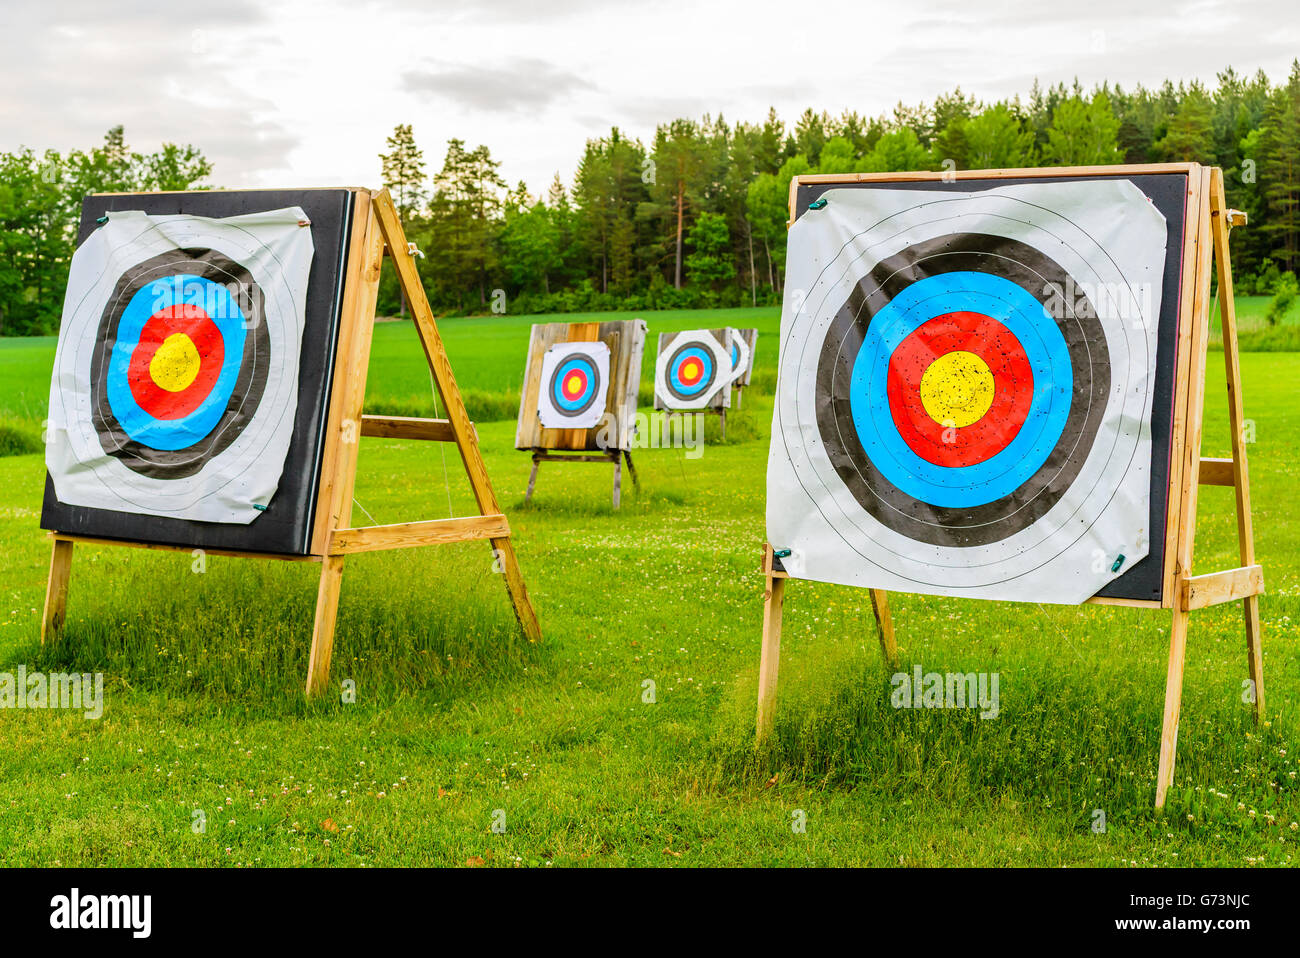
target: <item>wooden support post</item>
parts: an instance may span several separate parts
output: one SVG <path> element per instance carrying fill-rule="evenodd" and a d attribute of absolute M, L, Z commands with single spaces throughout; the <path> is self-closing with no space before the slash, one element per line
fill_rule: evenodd
<path fill-rule="evenodd" d="M 42 644 L 56 639 L 66 618 L 66 607 L 74 546 L 72 541 L 60 538 L 53 538 L 51 558 L 40 636 Z"/>
<path fill-rule="evenodd" d="M 1170 492 L 1181 500 L 1174 572 L 1173 608 L 1157 782 L 1156 809 L 1163 810 L 1167 792 L 1173 781 L 1188 627 L 1188 613 L 1181 598 L 1185 589 L 1184 580 L 1191 576 L 1198 495 L 1209 312 L 1211 258 L 1213 245 L 1208 211 L 1211 198 L 1209 169 L 1197 167 L 1189 179 L 1189 222 L 1196 231 L 1191 312 L 1186 318 L 1190 326 L 1190 352 L 1184 416 L 1185 431 L 1181 453 L 1180 487 Z"/>
<path fill-rule="evenodd" d="M 345 558 L 341 555 L 330 555 L 323 559 L 317 599 L 305 692 L 309 697 L 323 692 L 328 685 L 334 640 L 334 634 Z"/>
<path fill-rule="evenodd" d="M 477 436 L 470 421 L 433 314 L 403 232 L 399 216 L 388 192 L 384 190 L 374 196 L 373 207 L 385 242 L 390 250 L 401 287 L 405 290 L 423 347 L 439 393 L 442 397 L 447 419 L 469 478 L 472 491 L 481 515 L 501 514 L 478 444 Z M 495 567 L 503 573 L 507 591 L 523 633 L 529 641 L 540 641 L 541 632 L 510 537 L 491 538 Z"/>
<path fill-rule="evenodd" d="M 757 720 L 757 739 L 760 743 L 770 732 L 773 721 L 779 664 L 783 603 L 786 578 L 773 576 L 769 573 L 766 577 L 764 601 L 762 643 L 759 674 Z"/>
<path fill-rule="evenodd" d="M 1234 221 L 1233 213 L 1244 220 L 1244 215 L 1228 209 L 1222 171 L 1216 167 L 1212 172 L 1211 189 L 1212 226 L 1216 256 L 1223 345 L 1228 396 L 1233 470 L 1240 562 L 1243 567 L 1253 566 L 1255 561 L 1247 453 L 1244 431 L 1245 425 L 1232 273 L 1229 252 L 1229 230 Z M 1249 678 L 1253 686 L 1255 721 L 1259 721 L 1264 715 L 1264 684 L 1262 672 L 1262 627 L 1257 594 L 1251 594 L 1242 599 Z"/>
<path fill-rule="evenodd" d="M 621 486 L 621 458 L 617 453 L 612 457 L 613 467 L 613 507 L 616 511 L 620 508 Z"/>
<path fill-rule="evenodd" d="M 887 593 L 885 590 L 869 589 L 872 606 L 878 629 L 878 636 L 884 660 L 888 667 L 895 672 L 899 669 L 899 658 Z"/>
<path fill-rule="evenodd" d="M 639 478 L 635 469 L 631 455 L 629 450 L 624 450 L 623 455 L 625 459 L 629 474 L 632 480 L 635 491 L 639 494 L 640 490 L 639 482 Z"/>
<path fill-rule="evenodd" d="M 726 407 L 721 408 L 720 419 L 721 441 L 726 442 L 726 421 L 727 411 Z"/>
<path fill-rule="evenodd" d="M 532 464 L 524 502 L 529 503 L 534 491 L 538 471 L 541 460 L 537 452 L 535 450 L 532 456 Z"/>

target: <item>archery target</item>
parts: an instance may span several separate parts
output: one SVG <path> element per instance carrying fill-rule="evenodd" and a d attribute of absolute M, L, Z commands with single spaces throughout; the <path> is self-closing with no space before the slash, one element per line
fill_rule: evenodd
<path fill-rule="evenodd" d="M 969 193 L 863 189 L 827 191 L 827 206 L 801 217 L 791 231 L 788 292 L 782 322 L 778 392 L 769 465 L 768 529 L 773 547 L 792 549 L 783 566 L 796 577 L 916 592 L 1070 603 L 1086 600 L 1120 573 L 1111 569 L 1120 554 L 1129 566 L 1147 554 L 1150 488 L 1150 424 L 1159 304 L 1166 238 L 1164 219 L 1131 182 L 1115 180 L 1014 186 Z"/>
<path fill-rule="evenodd" d="M 748 344 L 742 336 L 740 330 L 733 328 L 728 328 L 727 333 L 730 344 L 729 351 L 729 356 L 731 364 L 731 373 L 728 383 L 733 384 L 739 382 L 749 372 L 752 362 L 751 350 Z"/>
<path fill-rule="evenodd" d="M 314 247 L 303 210 L 293 208 L 219 219 L 182 215 L 153 216 L 138 211 L 114 212 L 73 255 L 52 384 L 47 465 L 60 501 L 74 505 L 211 522 L 250 523 L 265 509 L 277 488 L 293 429 L 307 280 Z"/>
<path fill-rule="evenodd" d="M 609 379 L 610 349 L 604 342 L 568 342 L 555 344 L 543 356 L 537 410 L 542 425 L 547 428 L 588 429 L 599 424 L 605 412 Z"/>
<path fill-rule="evenodd" d="M 676 334 L 667 344 L 661 347 L 656 363 L 656 390 L 663 407 L 672 410 L 703 409 L 710 405 L 719 391 L 725 390 L 731 381 L 733 369 L 731 357 L 725 348 L 710 330 L 693 330 Z"/>

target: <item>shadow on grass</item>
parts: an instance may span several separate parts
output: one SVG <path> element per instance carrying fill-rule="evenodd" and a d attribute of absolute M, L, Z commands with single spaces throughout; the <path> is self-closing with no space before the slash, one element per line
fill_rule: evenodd
<path fill-rule="evenodd" d="M 426 692 L 444 701 L 481 689 L 484 683 L 513 680 L 547 656 L 545 646 L 524 641 L 505 594 L 502 578 L 448 546 L 435 560 L 427 549 L 418 557 L 393 553 L 348 559 L 337 625 L 329 691 L 310 704 L 303 697 L 319 569 L 314 563 L 281 563 L 210 559 L 208 571 L 197 576 L 175 562 L 137 554 L 130 563 L 100 559 L 96 568 L 75 570 L 68 619 L 59 642 L 44 647 L 33 641 L 15 650 L 5 667 L 11 671 L 21 662 L 32 672 L 104 672 L 106 696 L 135 692 L 192 699 L 197 708 L 243 711 L 262 716 L 341 707 L 341 682 L 354 681 L 357 701 L 371 706 Z"/>
<path fill-rule="evenodd" d="M 1154 674 L 1139 681 L 1121 670 L 1087 671 L 1037 666 L 1000 675 L 1000 710 L 995 718 L 981 719 L 979 708 L 893 708 L 893 686 L 880 665 L 859 659 L 855 668 L 824 672 L 817 682 L 801 681 L 782 688 L 771 735 L 760 745 L 755 745 L 753 684 L 726 706 L 706 764 L 715 786 L 760 788 L 773 776 L 815 787 L 843 789 L 865 788 L 885 795 L 923 799 L 945 805 L 1019 803 L 1065 811 L 1085 833 L 1097 808 L 1110 817 L 1152 818 L 1164 690 Z M 1188 814 L 1217 828 L 1257 828 L 1237 807 L 1291 814 L 1298 799 L 1295 759 L 1286 752 L 1299 730 L 1293 718 L 1279 719 L 1256 729 L 1247 705 L 1203 691 L 1185 696 L 1175 784 L 1168 801 L 1170 823 L 1186 826 Z"/>

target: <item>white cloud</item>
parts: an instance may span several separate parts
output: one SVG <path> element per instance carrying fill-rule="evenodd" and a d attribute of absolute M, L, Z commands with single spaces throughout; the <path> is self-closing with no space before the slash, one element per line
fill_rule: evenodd
<path fill-rule="evenodd" d="M 960 86 L 985 101 L 1027 92 L 1032 81 L 1154 85 L 1167 79 L 1209 81 L 1229 63 L 1247 75 L 1260 68 L 1282 79 L 1300 45 L 1294 0 L 1205 0 L 1157 9 L 1123 0 L 1099 0 L 1066 8 L 1030 0 L 994 4 L 828 0 L 805 8 L 768 0 L 718 5 L 689 0 L 615 4 L 583 0 L 488 0 L 482 3 L 404 0 L 295 0 L 271 5 L 248 0 L 181 6 L 135 0 L 7 3 L 0 52 L 0 147 L 90 147 L 109 126 L 122 122 L 135 149 L 151 150 L 164 140 L 195 143 L 216 160 L 215 180 L 224 185 L 365 185 L 379 182 L 378 153 L 396 123 L 412 123 L 433 172 L 450 137 L 489 145 L 507 180 L 525 179 L 535 193 L 544 191 L 557 169 L 569 181 L 585 140 L 618 125 L 628 135 L 651 139 L 655 124 L 686 112 L 760 121 L 772 105 L 791 123 L 805 107 L 877 115 Z"/>

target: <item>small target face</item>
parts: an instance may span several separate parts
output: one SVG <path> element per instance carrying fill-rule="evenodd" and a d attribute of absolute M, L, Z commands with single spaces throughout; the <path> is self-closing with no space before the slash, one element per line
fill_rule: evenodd
<path fill-rule="evenodd" d="M 693 343 L 687 343 L 677 348 L 670 356 L 667 368 L 667 383 L 670 394 L 677 399 L 688 401 L 697 399 L 711 392 L 717 377 L 717 367 L 712 353 L 701 346 Z"/>
<path fill-rule="evenodd" d="M 606 343 L 599 341 L 556 342 L 543 355 L 537 389 L 537 415 L 542 427 L 554 429 L 589 429 L 598 425 L 605 413 L 610 380 L 610 350 Z"/>
<path fill-rule="evenodd" d="M 601 394 L 601 375 L 597 364 L 591 356 L 585 353 L 573 353 L 557 366 L 551 377 L 549 388 L 549 394 L 556 409 L 562 414 L 577 416 L 587 411 Z"/>
<path fill-rule="evenodd" d="M 184 249 L 160 254 L 124 272 L 105 307 L 91 367 L 92 415 L 103 450 L 137 473 L 156 478 L 178 478 L 194 474 L 236 439 L 256 412 L 264 389 L 270 359 L 268 337 L 261 319 L 263 293 L 245 268 L 211 249 Z"/>

